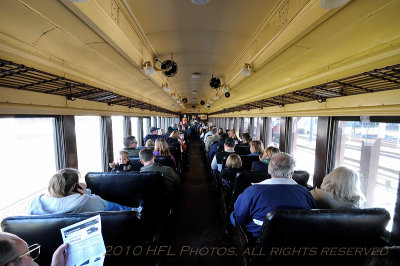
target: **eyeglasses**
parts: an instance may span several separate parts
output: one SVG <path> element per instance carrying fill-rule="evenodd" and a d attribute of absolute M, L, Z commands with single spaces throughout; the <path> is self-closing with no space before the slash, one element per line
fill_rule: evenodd
<path fill-rule="evenodd" d="M 29 247 L 27 252 L 19 256 L 13 261 L 21 259 L 22 257 L 27 255 L 31 257 L 34 260 L 38 258 L 40 254 L 40 247 L 42 247 L 38 244 L 34 244 L 30 246 Z"/>

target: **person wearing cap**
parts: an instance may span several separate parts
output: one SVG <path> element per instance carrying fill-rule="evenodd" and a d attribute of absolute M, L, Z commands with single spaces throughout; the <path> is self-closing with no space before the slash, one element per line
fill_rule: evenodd
<path fill-rule="evenodd" d="M 125 151 L 127 151 L 129 155 L 129 157 L 138 156 L 140 150 L 138 148 L 137 150 L 138 144 L 138 143 L 135 137 L 133 136 L 126 136 L 123 141 L 124 147 L 122 150 Z"/>
<path fill-rule="evenodd" d="M 144 142 L 148 141 L 146 140 L 148 139 L 152 139 L 154 140 L 158 137 L 154 138 L 154 136 L 158 136 L 158 130 L 161 128 L 154 127 L 150 127 L 149 132 L 149 134 L 144 138 Z"/>
<path fill-rule="evenodd" d="M 234 149 L 235 147 L 235 140 L 232 138 L 229 137 L 225 139 L 224 147 L 224 151 L 222 152 L 217 152 L 214 157 L 212 161 L 211 166 L 212 170 L 218 170 L 220 173 L 222 169 L 222 163 L 223 165 L 224 158 L 226 158 L 231 154 L 235 153 Z"/>
<path fill-rule="evenodd" d="M 3 232 L 0 232 L 0 265 L 18 265 L 23 266 L 38 265 L 34 260 L 39 257 L 40 251 L 40 244 L 35 244 L 28 246 L 26 242 L 15 234 Z M 68 254 L 64 251 L 68 248 L 68 243 L 66 243 L 59 246 L 53 254 L 52 259 L 51 266 L 66 266 Z"/>

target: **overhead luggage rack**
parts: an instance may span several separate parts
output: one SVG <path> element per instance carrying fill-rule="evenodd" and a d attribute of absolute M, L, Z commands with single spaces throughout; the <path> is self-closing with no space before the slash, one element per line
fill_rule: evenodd
<path fill-rule="evenodd" d="M 400 89 L 400 64 L 396 65 L 388 66 L 384 68 L 378 69 L 337 80 L 335 80 L 322 84 L 276 96 L 224 109 L 210 114 L 211 115 L 228 113 L 254 109 L 261 109 L 266 107 L 279 106 L 284 106 L 288 104 L 298 103 L 312 101 L 316 100 L 320 102 L 324 102 L 328 99 L 331 98 L 378 92 L 382 91 Z"/>
<path fill-rule="evenodd" d="M 64 96 L 69 100 L 82 99 L 91 101 L 107 103 L 109 105 L 117 105 L 126 106 L 130 108 L 138 108 L 144 110 L 167 113 L 176 115 L 180 114 L 170 110 L 159 107 L 145 102 L 121 95 L 83 83 L 78 82 L 70 79 L 49 73 L 9 61 L 0 59 L 0 86 L 21 90 L 31 91 L 55 95 Z"/>

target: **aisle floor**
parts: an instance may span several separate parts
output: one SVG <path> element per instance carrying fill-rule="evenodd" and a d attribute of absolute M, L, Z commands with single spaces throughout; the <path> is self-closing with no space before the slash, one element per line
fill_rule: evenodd
<path fill-rule="evenodd" d="M 193 137 L 190 146 L 190 151 L 188 155 L 189 167 L 184 174 L 184 181 L 182 185 L 179 210 L 176 219 L 176 226 L 175 233 L 171 241 L 171 252 L 176 256 L 167 256 L 167 265 L 188 265 L 192 266 L 201 265 L 234 265 L 234 260 L 233 256 L 228 254 L 233 254 L 234 246 L 231 240 L 224 233 L 224 226 L 221 212 L 215 192 L 212 187 L 208 178 L 205 162 L 202 157 L 201 144 L 199 138 Z"/>

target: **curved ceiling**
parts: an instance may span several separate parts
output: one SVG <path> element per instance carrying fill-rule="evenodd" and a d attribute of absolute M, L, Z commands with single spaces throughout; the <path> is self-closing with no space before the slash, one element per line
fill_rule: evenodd
<path fill-rule="evenodd" d="M 15 1 L 0 1 L 0 58 L 58 75 L 173 111 L 210 113 L 316 85 L 379 68 L 400 63 L 400 0 L 354 0 L 343 7 L 330 10 L 322 9 L 319 0 L 271 0 L 267 1 L 253 0 L 240 1 L 234 0 L 211 0 L 203 6 L 194 5 L 190 0 L 88 0 L 84 2 L 72 2 L 68 0 L 50 1 L 22 0 Z M 160 71 L 148 77 L 143 71 L 142 64 L 147 61 L 164 60 L 172 58 L 178 65 L 178 74 L 167 79 Z M 209 88 L 210 75 L 218 76 L 229 88 L 231 98 L 224 98 L 222 91 Z M 245 63 L 250 63 L 254 69 L 252 75 L 244 77 L 239 74 Z M 176 102 L 170 94 L 189 99 L 186 104 Z M 209 109 L 199 104 L 200 100 L 207 102 L 214 101 Z M 172 91 L 166 93 L 162 88 L 163 84 L 168 84 Z M 191 77 L 194 72 L 201 73 L 197 80 Z M 220 99 L 215 101 L 216 93 Z"/>

